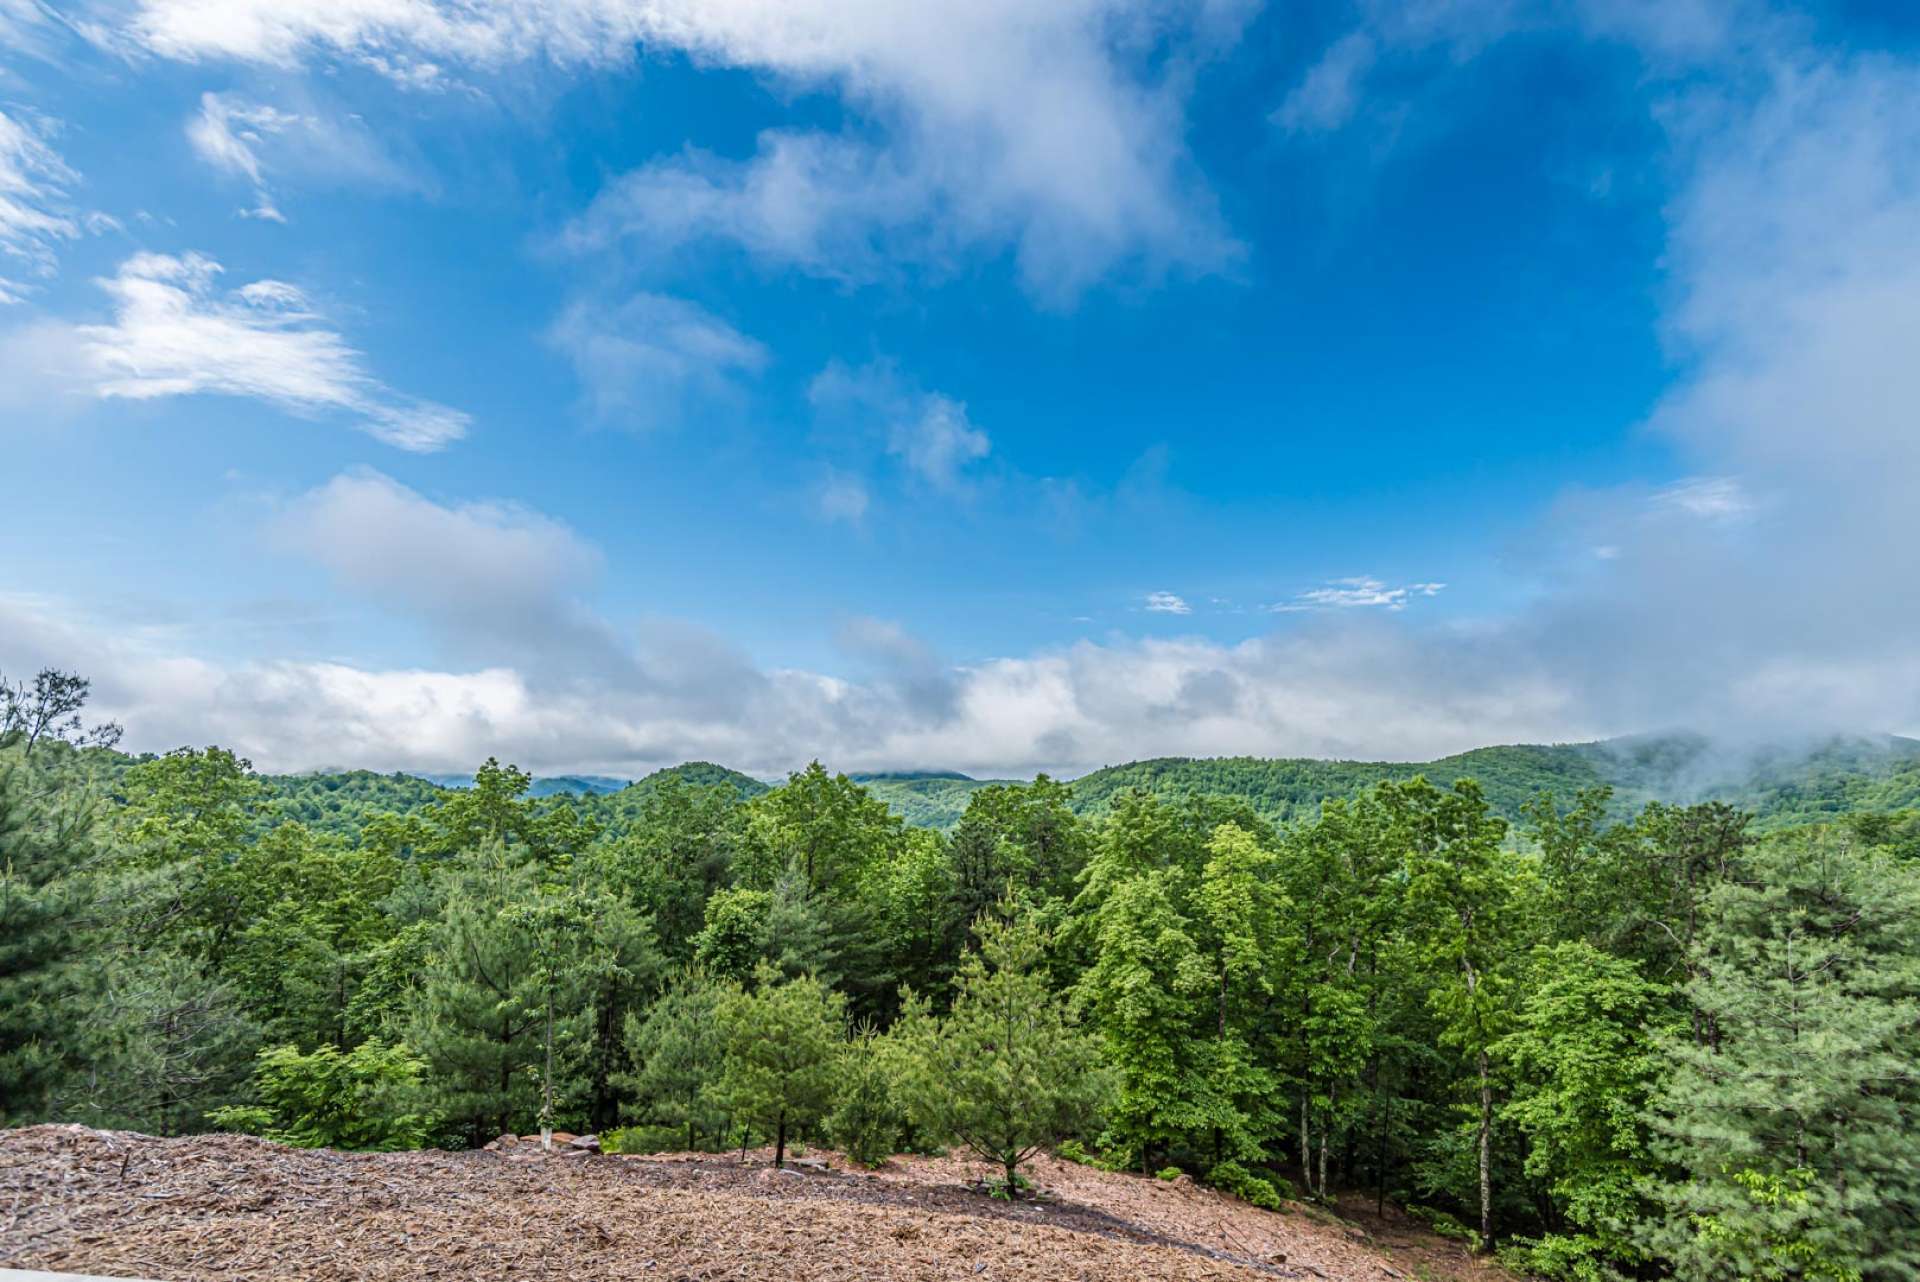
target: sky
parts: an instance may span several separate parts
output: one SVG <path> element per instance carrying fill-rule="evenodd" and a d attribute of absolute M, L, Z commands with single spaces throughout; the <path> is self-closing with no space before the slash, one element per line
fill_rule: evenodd
<path fill-rule="evenodd" d="M 1491 743 L 1569 741 L 1683 728 L 1732 740 L 1920 730 L 1920 10 L 1902 3 L 1729 0 L 974 0 L 0 0 L 0 673 L 78 670 L 137 751 L 219 742 L 267 769 L 467 770 L 491 754 L 537 771 L 631 775 L 690 758 L 773 775 L 817 757 L 838 768 L 1066 774 L 1153 755 L 1304 755 L 1417 760 Z"/>

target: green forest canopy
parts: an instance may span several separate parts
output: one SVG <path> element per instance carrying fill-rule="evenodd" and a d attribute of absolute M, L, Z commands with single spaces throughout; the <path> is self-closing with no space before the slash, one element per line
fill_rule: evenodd
<path fill-rule="evenodd" d="M 465 789 L 370 771 L 263 777 L 218 747 L 131 758 L 78 727 L 31 739 L 0 717 L 0 1124 L 63 1120 L 171 1134 L 229 1128 L 297 1144 L 369 1149 L 468 1145 L 542 1125 L 597 1129 L 621 1150 L 829 1140 L 869 1159 L 951 1143 L 995 1165 L 1007 1193 L 1037 1147 L 1140 1172 L 1181 1169 L 1262 1206 L 1364 1191 L 1547 1277 L 1911 1279 L 1920 1268 L 1920 1079 L 1920 833 L 1911 742 L 1838 741 L 1723 773 L 1697 740 L 1483 750 L 1429 766 L 1224 760 L 1137 762 L 1067 784 L 833 775 L 815 763 L 775 788 L 714 765 L 680 766 L 609 794 L 536 796 L 529 775 L 489 760 Z M 945 827 L 909 825 L 881 798 L 941 799 L 964 788 L 964 807 Z M 1738 805 L 1690 800 L 1719 776 Z M 1646 799 L 1686 784 L 1685 805 Z"/>

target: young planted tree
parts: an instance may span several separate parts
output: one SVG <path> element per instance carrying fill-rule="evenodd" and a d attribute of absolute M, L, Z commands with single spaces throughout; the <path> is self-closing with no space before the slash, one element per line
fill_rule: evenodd
<path fill-rule="evenodd" d="M 702 1137 L 721 1138 L 727 1116 L 714 1094 L 724 1066 L 726 1038 L 718 1016 L 725 990 L 698 971 L 682 973 L 641 1018 L 637 1012 L 626 1015 L 625 1041 L 634 1069 L 627 1082 L 645 1116 L 661 1126 L 684 1130 L 686 1149 L 699 1150 Z"/>
<path fill-rule="evenodd" d="M 809 1128 L 823 1117 L 833 1102 L 838 1051 L 846 1035 L 845 998 L 808 975 L 782 980 L 771 966 L 764 964 L 756 971 L 754 989 L 731 991 L 720 1003 L 717 1020 L 724 1033 L 726 1053 L 719 1091 L 736 1118 L 754 1122 L 775 1138 L 775 1167 L 783 1166 L 789 1134 Z"/>
<path fill-rule="evenodd" d="M 895 1086 L 895 1057 L 888 1042 L 869 1024 L 861 1026 L 852 1038 L 840 1048 L 837 1097 L 826 1123 L 829 1136 L 852 1160 L 868 1167 L 881 1166 L 894 1152 L 904 1121 Z"/>
<path fill-rule="evenodd" d="M 1091 1128 L 1112 1086 L 1096 1040 L 1081 1033 L 1063 997 L 1050 991 L 1041 968 L 1047 942 L 1043 933 L 1009 901 L 1002 908 L 1010 919 L 984 918 L 975 926 L 980 946 L 961 963 L 951 1012 L 937 1018 L 923 1000 L 909 995 L 898 1031 L 899 1083 L 908 1116 L 930 1135 L 955 1140 L 1002 1169 L 1009 1197 L 1017 1187 L 1019 1166 L 1041 1148 Z"/>

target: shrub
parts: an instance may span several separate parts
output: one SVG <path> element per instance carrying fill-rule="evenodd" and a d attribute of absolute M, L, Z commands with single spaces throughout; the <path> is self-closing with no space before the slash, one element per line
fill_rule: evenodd
<path fill-rule="evenodd" d="M 1060 1159 L 1082 1165 L 1095 1165 L 1095 1157 L 1077 1139 L 1069 1138 L 1060 1142 L 1054 1150 L 1054 1155 Z"/>
<path fill-rule="evenodd" d="M 1208 1183 L 1218 1189 L 1260 1208 L 1275 1211 L 1283 1209 L 1284 1199 L 1293 1193 L 1291 1183 L 1283 1178 L 1253 1173 L 1236 1161 L 1218 1163 L 1208 1174 Z"/>
<path fill-rule="evenodd" d="M 420 1084 L 425 1065 L 403 1046 L 369 1041 L 348 1052 L 327 1044 L 304 1056 L 292 1045 L 261 1049 L 253 1076 L 262 1106 L 218 1109 L 208 1117 L 217 1126 L 255 1134 L 296 1147 L 386 1151 L 423 1147 L 436 1123 L 420 1106 Z"/>
<path fill-rule="evenodd" d="M 1178 1166 L 1169 1166 L 1162 1169 L 1155 1174 L 1157 1179 L 1170 1182 L 1179 1178 L 1184 1172 Z"/>
<path fill-rule="evenodd" d="M 881 1165 L 897 1150 L 903 1119 L 895 1097 L 892 1072 L 884 1043 L 867 1025 L 840 1051 L 840 1091 L 825 1125 L 830 1138 L 854 1162 L 871 1168 Z"/>

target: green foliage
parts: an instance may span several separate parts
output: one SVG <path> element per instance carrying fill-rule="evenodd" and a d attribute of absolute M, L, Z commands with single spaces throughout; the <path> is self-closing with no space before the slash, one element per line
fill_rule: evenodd
<path fill-rule="evenodd" d="M 1920 1101 L 1912 1066 L 1920 1056 L 1920 870 L 1832 833 L 1774 838 L 1748 854 L 1743 879 L 1723 881 L 1707 896 L 1688 994 L 1698 1013 L 1693 1032 L 1667 1041 L 1674 1068 L 1654 1100 L 1657 1151 L 1676 1171 L 1659 1189 L 1664 1212 L 1650 1218 L 1641 1235 L 1650 1254 L 1671 1261 L 1678 1276 L 1906 1278 L 1920 1270 L 1920 1243 L 1911 1228 L 1920 1217 L 1920 1146 L 1911 1123 Z"/>
<path fill-rule="evenodd" d="M 932 1137 L 955 1140 L 1004 1170 L 1004 1189 L 1015 1189 L 1019 1165 L 1040 1148 L 1091 1128 L 1110 1087 L 1095 1041 L 1080 1032 L 1064 1000 L 1050 990 L 1039 967 L 1047 943 L 1040 930 L 1009 901 L 1005 921 L 988 916 L 976 925 L 980 946 L 962 962 L 951 1011 L 944 1017 L 934 1015 L 924 1000 L 909 994 L 897 1033 L 900 1094 L 909 1118 Z"/>
<path fill-rule="evenodd" d="M 755 988 L 730 990 L 720 1001 L 717 1018 L 724 1035 L 725 1055 L 718 1091 L 735 1117 L 750 1121 L 775 1138 L 775 1165 L 783 1165 L 789 1134 L 804 1132 L 819 1121 L 832 1105 L 840 1045 L 846 1034 L 845 998 L 809 975 L 784 980 L 765 963 L 755 973 Z"/>
<path fill-rule="evenodd" d="M 773 896 L 770 891 L 733 888 L 717 892 L 706 902 L 704 927 L 692 939 L 693 960 L 706 972 L 724 979 L 744 979 L 764 955 L 768 945 Z"/>
<path fill-rule="evenodd" d="M 1213 1187 L 1263 1209 L 1278 1211 L 1284 1209 L 1285 1199 L 1292 1196 L 1293 1189 L 1288 1181 L 1265 1174 L 1255 1174 L 1237 1161 L 1227 1161 L 1215 1165 L 1207 1174 L 1207 1180 Z"/>
<path fill-rule="evenodd" d="M 1538 949 L 1530 961 L 1536 980 L 1517 1013 L 1512 1030 L 1496 1047 L 1496 1055 L 1512 1069 L 1513 1094 L 1499 1116 L 1518 1127 L 1528 1139 L 1525 1174 L 1543 1183 L 1572 1231 L 1554 1233 L 1531 1245 L 1530 1268 L 1544 1276 L 1582 1280 L 1609 1276 L 1612 1270 L 1630 1270 L 1645 1261 L 1628 1232 L 1641 1213 L 1641 1187 L 1652 1164 L 1650 1136 L 1643 1116 L 1664 1066 L 1654 1043 L 1674 1017 L 1659 986 L 1642 979 L 1634 962 L 1606 955 L 1585 942 L 1572 941 Z"/>
<path fill-rule="evenodd" d="M 906 1120 L 896 1099 L 893 1058 L 871 1025 L 865 1025 L 840 1049 L 837 1099 L 826 1121 L 827 1136 L 853 1161 L 868 1167 L 880 1167 L 896 1150 Z"/>
<path fill-rule="evenodd" d="M 0 1127 L 46 1115 L 59 1089 L 79 1070 L 84 1057 L 81 1031 L 74 1026 L 88 1004 L 83 963 L 92 897 L 91 866 L 97 857 L 90 806 L 82 799 L 36 798 L 30 766 L 0 760 Z"/>
<path fill-rule="evenodd" d="M 665 1130 L 677 1136 L 677 1145 L 691 1151 L 723 1141 L 727 1117 L 714 1093 L 725 1055 L 725 1039 L 719 1016 L 724 989 L 697 971 L 681 974 L 642 1017 L 637 1011 L 626 1015 L 624 1035 L 633 1070 L 626 1082 L 637 1102 L 631 1106 L 632 1115 L 649 1120 L 654 1131 Z"/>
<path fill-rule="evenodd" d="M 434 1131 L 434 1120 L 420 1108 L 422 1075 L 427 1065 L 402 1046 L 369 1041 L 345 1052 L 335 1046 L 323 1046 L 305 1055 L 289 1044 L 261 1050 L 254 1072 L 254 1085 L 262 1104 L 213 1110 L 208 1119 L 221 1129 L 241 1130 L 296 1147 L 383 1151 L 420 1147 Z"/>

